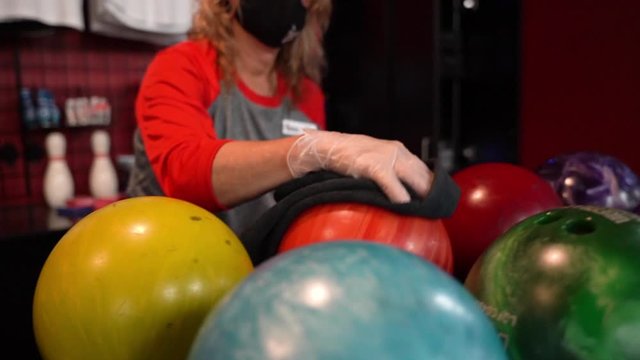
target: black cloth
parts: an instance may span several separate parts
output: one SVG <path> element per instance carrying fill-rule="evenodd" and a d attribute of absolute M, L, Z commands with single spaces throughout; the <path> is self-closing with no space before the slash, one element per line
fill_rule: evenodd
<path fill-rule="evenodd" d="M 246 248 L 255 266 L 276 254 L 280 243 L 290 224 L 304 211 L 314 206 L 322 204 L 347 202 L 360 203 L 377 206 L 402 215 L 417 216 L 434 219 L 448 217 L 452 215 L 458 203 L 461 190 L 445 170 L 436 169 L 430 191 L 425 198 L 419 198 L 410 188 L 411 201 L 403 204 L 392 203 L 379 187 L 373 181 L 366 179 L 358 179 L 326 171 L 313 172 L 284 184 L 275 190 L 274 195 L 276 204 L 260 217 L 255 222 L 239 236 Z"/>

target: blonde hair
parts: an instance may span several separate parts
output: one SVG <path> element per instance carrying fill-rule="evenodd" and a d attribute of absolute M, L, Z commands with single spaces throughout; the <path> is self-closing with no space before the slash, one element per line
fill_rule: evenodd
<path fill-rule="evenodd" d="M 328 27 L 331 13 L 331 0 L 310 0 L 305 25 L 303 29 L 296 39 L 284 45 L 279 54 L 275 64 L 276 70 L 284 75 L 291 91 L 296 98 L 300 94 L 301 79 L 308 77 L 320 85 L 326 65 L 325 55 L 323 45 L 323 37 Z M 222 81 L 229 85 L 233 80 L 234 68 L 233 35 L 232 20 L 237 7 L 232 4 L 230 0 L 200 0 L 199 8 L 194 17 L 193 25 L 188 37 L 192 39 L 208 39 L 217 50 L 217 65 Z"/>

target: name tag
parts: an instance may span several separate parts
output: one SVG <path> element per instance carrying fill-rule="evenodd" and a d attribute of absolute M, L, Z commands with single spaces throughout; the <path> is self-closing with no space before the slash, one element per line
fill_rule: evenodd
<path fill-rule="evenodd" d="M 284 119 L 282 123 L 282 134 L 287 136 L 296 135 L 302 134 L 304 129 L 318 129 L 317 125 L 313 123 L 305 122 L 289 119 Z"/>

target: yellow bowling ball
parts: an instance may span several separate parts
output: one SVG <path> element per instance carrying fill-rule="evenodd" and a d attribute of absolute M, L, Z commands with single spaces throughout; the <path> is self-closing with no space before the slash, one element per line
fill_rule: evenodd
<path fill-rule="evenodd" d="M 185 358 L 200 326 L 210 309 L 231 289 L 253 270 L 253 266 L 245 248 L 231 229 L 213 214 L 191 203 L 171 198 L 150 196 L 120 200 L 92 213 L 75 224 L 61 239 L 49 255 L 41 271 L 36 287 L 33 306 L 33 322 L 36 339 L 40 352 L 45 359 L 117 360 L 122 359 L 181 359 Z"/>

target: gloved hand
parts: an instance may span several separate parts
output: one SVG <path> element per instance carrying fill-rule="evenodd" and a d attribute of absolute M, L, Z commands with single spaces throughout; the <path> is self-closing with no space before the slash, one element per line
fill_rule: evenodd
<path fill-rule="evenodd" d="M 295 177 L 299 177 L 309 172 L 320 170 L 328 170 L 358 178 L 369 178 L 376 183 L 393 203 L 405 203 L 410 201 L 410 196 L 402 182 L 409 186 L 420 196 L 426 196 L 430 187 L 433 175 L 424 162 L 410 152 L 401 142 L 379 139 L 364 135 L 314 130 L 306 130 L 294 143 L 288 151 L 287 161 L 291 174 Z"/>

